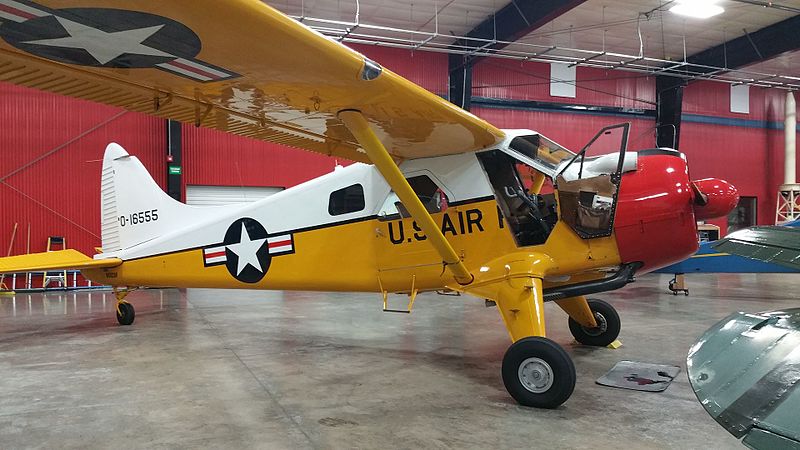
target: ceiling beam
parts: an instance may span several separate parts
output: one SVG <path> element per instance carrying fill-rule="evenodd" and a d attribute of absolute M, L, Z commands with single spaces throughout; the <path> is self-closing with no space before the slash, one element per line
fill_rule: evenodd
<path fill-rule="evenodd" d="M 455 42 L 453 46 L 466 46 L 476 49 L 499 49 L 541 27 L 561 15 L 586 1 L 587 0 L 511 0 L 511 2 L 473 28 L 464 38 Z M 469 109 L 472 86 L 472 66 L 478 58 L 473 55 L 460 55 L 450 54 L 449 59 L 449 100 L 464 109 Z M 505 41 L 503 43 L 487 44 L 485 40 Z"/>
<path fill-rule="evenodd" d="M 526 35 L 548 23 L 568 11 L 585 2 L 587 0 L 512 0 L 511 2 L 483 21 L 466 34 L 467 38 L 485 39 L 512 42 Z M 486 43 L 463 39 L 459 44 L 479 47 Z M 502 48 L 499 44 L 491 48 Z"/>
<path fill-rule="evenodd" d="M 737 38 L 687 57 L 688 63 L 732 69 L 737 69 L 755 63 L 768 60 L 786 52 L 800 49 L 800 15 L 798 15 L 763 28 L 751 33 L 743 30 L 744 35 Z M 691 70 L 708 73 L 718 70 L 711 68 L 695 68 Z"/>

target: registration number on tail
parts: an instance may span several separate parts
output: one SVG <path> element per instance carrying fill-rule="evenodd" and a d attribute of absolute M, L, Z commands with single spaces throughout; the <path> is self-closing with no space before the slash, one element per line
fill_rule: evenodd
<path fill-rule="evenodd" d="M 134 225 L 156 221 L 158 220 L 158 209 L 151 209 L 153 210 L 142 211 L 133 213 L 126 215 L 119 216 L 118 221 L 119 219 L 120 226 L 124 227 L 128 225 Z"/>

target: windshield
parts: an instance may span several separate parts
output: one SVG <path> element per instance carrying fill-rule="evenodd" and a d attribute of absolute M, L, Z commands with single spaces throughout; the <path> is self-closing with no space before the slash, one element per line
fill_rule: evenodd
<path fill-rule="evenodd" d="M 549 174 L 552 175 L 557 171 L 562 162 L 571 160 L 575 154 L 563 147 L 538 134 L 514 138 L 510 144 L 510 148 L 528 157 L 541 164 L 544 168 L 548 169 Z"/>

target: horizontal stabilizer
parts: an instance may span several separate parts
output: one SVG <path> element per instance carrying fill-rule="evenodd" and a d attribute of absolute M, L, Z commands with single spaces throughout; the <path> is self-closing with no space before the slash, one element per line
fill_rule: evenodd
<path fill-rule="evenodd" d="M 122 263 L 122 259 L 112 258 L 96 260 L 73 249 L 38 253 L 0 258 L 0 273 L 12 273 L 53 270 L 98 268 L 113 267 Z"/>

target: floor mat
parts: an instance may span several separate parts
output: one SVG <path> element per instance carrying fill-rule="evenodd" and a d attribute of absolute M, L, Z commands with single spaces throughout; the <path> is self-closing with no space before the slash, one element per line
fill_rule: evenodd
<path fill-rule="evenodd" d="M 681 370 L 678 366 L 663 365 L 632 361 L 621 361 L 614 366 L 610 371 L 596 381 L 596 383 L 601 385 L 633 390 L 653 392 L 660 392 L 665 390 Z"/>

